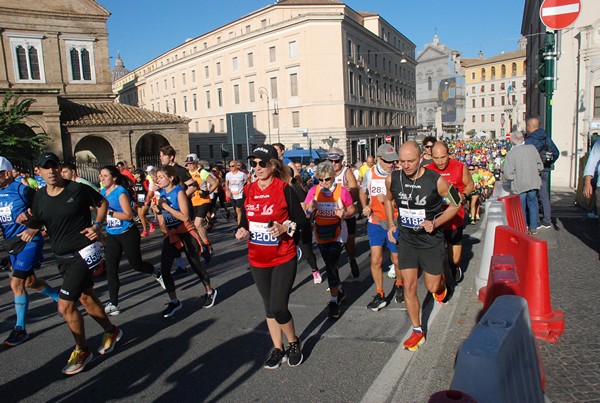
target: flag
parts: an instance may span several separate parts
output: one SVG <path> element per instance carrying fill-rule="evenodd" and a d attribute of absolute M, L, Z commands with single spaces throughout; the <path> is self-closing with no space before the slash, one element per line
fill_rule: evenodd
<path fill-rule="evenodd" d="M 512 83 L 509 81 L 507 84 L 507 101 L 508 105 L 512 105 L 511 96 L 510 94 L 513 89 L 512 87 Z"/>

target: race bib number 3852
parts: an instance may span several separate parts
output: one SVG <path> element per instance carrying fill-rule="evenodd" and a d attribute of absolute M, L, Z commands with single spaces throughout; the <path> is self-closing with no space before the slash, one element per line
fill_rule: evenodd
<path fill-rule="evenodd" d="M 250 239 L 250 243 L 258 245 L 267 246 L 277 246 L 279 243 L 279 239 L 268 232 L 268 224 L 249 221 L 249 225 Z"/>

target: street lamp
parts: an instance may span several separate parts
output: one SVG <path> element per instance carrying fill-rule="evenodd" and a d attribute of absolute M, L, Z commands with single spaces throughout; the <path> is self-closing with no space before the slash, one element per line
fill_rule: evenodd
<path fill-rule="evenodd" d="M 276 100 L 274 100 L 274 107 L 273 116 L 275 116 L 279 115 L 278 101 Z M 280 136 L 280 126 L 281 125 L 277 124 L 277 134 L 278 142 L 281 143 Z"/>
<path fill-rule="evenodd" d="M 260 96 L 260 99 L 263 99 L 263 94 L 266 96 L 267 108 L 268 131 L 269 140 L 269 144 L 271 144 L 271 136 L 270 115 L 270 106 L 269 101 L 268 90 L 264 87 L 260 87 L 258 91 Z"/>

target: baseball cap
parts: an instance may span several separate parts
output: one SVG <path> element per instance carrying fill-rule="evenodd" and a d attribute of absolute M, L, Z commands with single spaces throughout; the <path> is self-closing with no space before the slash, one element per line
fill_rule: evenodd
<path fill-rule="evenodd" d="M 46 165 L 51 162 L 55 164 L 56 165 L 60 166 L 60 160 L 57 155 L 51 152 L 47 152 L 39 156 L 36 165 L 39 167 L 46 168 Z"/>
<path fill-rule="evenodd" d="M 146 168 L 146 172 L 150 172 L 155 170 L 156 168 L 154 166 L 150 165 Z"/>
<path fill-rule="evenodd" d="M 4 157 L 0 156 L 0 171 L 3 171 L 12 170 L 13 168 L 12 164 Z"/>
<path fill-rule="evenodd" d="M 196 154 L 192 153 L 193 154 L 188 154 L 185 159 L 185 163 L 193 163 L 198 162 L 198 157 Z"/>
<path fill-rule="evenodd" d="M 272 145 L 264 144 L 266 145 L 261 145 L 254 149 L 254 150 L 248 157 L 248 159 L 254 158 L 258 158 L 262 160 L 267 161 L 271 159 L 278 159 L 278 153 L 276 149 Z"/>
<path fill-rule="evenodd" d="M 398 154 L 396 153 L 394 149 L 391 145 L 386 143 L 379 146 L 376 153 L 376 156 L 381 158 L 386 161 L 395 161 L 399 160 Z"/>

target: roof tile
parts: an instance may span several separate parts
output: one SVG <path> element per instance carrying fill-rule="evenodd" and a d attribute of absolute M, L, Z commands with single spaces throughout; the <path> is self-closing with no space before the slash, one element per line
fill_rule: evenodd
<path fill-rule="evenodd" d="M 101 126 L 131 124 L 161 124 L 188 123 L 190 119 L 170 114 L 157 112 L 124 104 L 110 103 L 86 103 L 80 104 L 72 102 L 65 102 L 60 104 L 61 116 L 61 122 L 63 126 L 71 127 L 76 126 Z"/>

